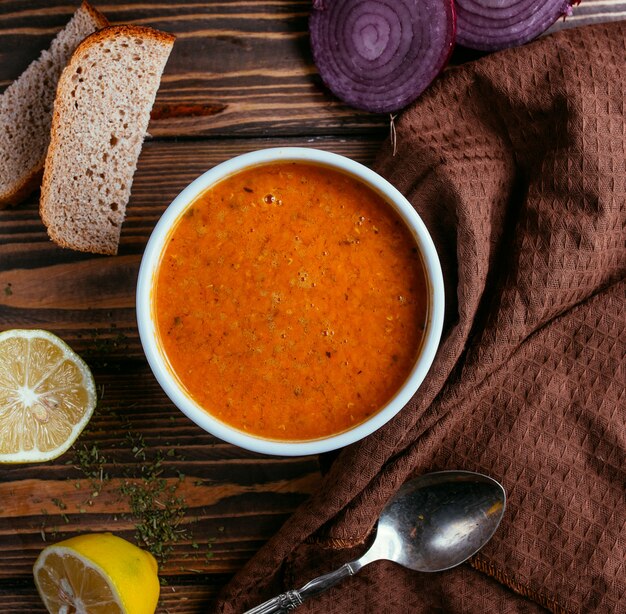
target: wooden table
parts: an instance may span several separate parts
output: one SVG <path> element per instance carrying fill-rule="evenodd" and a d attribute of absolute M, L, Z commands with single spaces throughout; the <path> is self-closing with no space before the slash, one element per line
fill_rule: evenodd
<path fill-rule="evenodd" d="M 166 479 L 181 500 L 176 510 L 185 512 L 176 544 L 160 571 L 163 581 L 159 612 L 210 612 L 217 592 L 321 482 L 317 458 L 272 458 L 250 453 L 217 440 L 194 425 L 169 402 L 151 374 L 138 339 L 134 307 L 135 284 L 141 256 L 151 230 L 170 201 L 192 179 L 218 163 L 240 153 L 265 147 L 292 145 L 324 148 L 369 164 L 389 129 L 389 116 L 371 115 L 345 107 L 324 89 L 312 63 L 306 27 L 310 0 L 232 0 L 124 2 L 93 3 L 113 22 L 148 25 L 177 34 L 177 41 L 164 74 L 147 139 L 140 158 L 117 257 L 103 257 L 62 250 L 49 241 L 38 214 L 38 193 L 16 209 L 0 211 L 0 328 L 45 328 L 59 335 L 87 360 L 94 373 L 100 398 L 96 413 L 72 450 L 50 463 L 0 467 L 0 612 L 43 612 L 30 572 L 35 558 L 45 545 L 80 532 L 109 531 L 133 540 L 143 516 L 131 513 L 131 498 L 123 486 L 144 467 Z M 68 20 L 79 0 L 23 1 L 0 1 L 0 92 L 21 73 Z M 586 0 L 565 27 L 626 15 L 626 2 Z"/>

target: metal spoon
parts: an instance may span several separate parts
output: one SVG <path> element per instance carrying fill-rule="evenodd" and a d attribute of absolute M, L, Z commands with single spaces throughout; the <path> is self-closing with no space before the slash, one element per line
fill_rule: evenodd
<path fill-rule="evenodd" d="M 506 493 L 498 482 L 484 475 L 466 471 L 443 471 L 424 475 L 406 482 L 387 504 L 380 516 L 375 540 L 364 555 L 332 572 L 313 579 L 298 590 L 290 590 L 250 610 L 244 614 L 274 614 L 290 612 L 305 600 L 318 595 L 348 576 L 352 576 L 367 564 L 381 559 L 394 561 L 410 569 L 423 572 L 442 571 L 459 565 L 481 549 L 490 539 L 499 525 L 505 509 Z"/>

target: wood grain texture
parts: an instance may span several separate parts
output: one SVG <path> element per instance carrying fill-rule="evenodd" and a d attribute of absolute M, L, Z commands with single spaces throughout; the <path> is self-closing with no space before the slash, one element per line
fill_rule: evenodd
<path fill-rule="evenodd" d="M 300 139 L 156 140 L 145 143 L 138 165 L 118 257 L 103 257 L 63 250 L 51 243 L 39 218 L 36 194 L 19 208 L 0 211 L 0 329 L 37 326 L 57 333 L 85 358 L 94 374 L 99 395 L 97 411 L 73 450 L 96 447 L 106 461 L 100 465 L 105 478 L 97 497 L 91 496 L 94 489 L 72 450 L 51 463 L 0 467 L 0 591 L 0 612 L 43 612 L 30 575 L 34 560 L 45 545 L 81 532 L 109 531 L 134 540 L 136 520 L 130 516 L 129 500 L 120 495 L 120 487 L 144 460 L 134 456 L 128 433 L 145 444 L 148 459 L 163 456 L 163 475 L 185 501 L 187 509 L 183 526 L 190 536 L 176 544 L 160 575 L 169 583 L 162 588 L 161 612 L 210 612 L 210 604 L 221 587 L 260 547 L 319 484 L 320 472 L 316 458 L 277 459 L 250 453 L 212 438 L 175 409 L 157 384 L 145 360 L 136 329 L 134 292 L 141 256 L 152 229 L 168 204 L 186 184 L 214 165 L 237 154 L 268 146 L 308 145 L 344 154 L 369 164 L 379 144 L 379 139 L 318 137 Z"/>
<path fill-rule="evenodd" d="M 165 70 L 156 103 L 157 115 L 161 107 L 182 106 L 188 113 L 151 122 L 150 132 L 155 136 L 192 135 L 312 135 L 362 132 L 386 127 L 387 118 L 356 111 L 339 102 L 323 87 L 312 62 L 306 23 L 311 0 L 274 0 L 205 2 L 156 0 L 152 2 L 120 3 L 110 2 L 94 3 L 112 23 L 130 23 L 154 27 L 176 34 L 177 40 Z M 18 76 L 68 19 L 78 2 L 42 1 L 36 2 L 4 2 L 0 8 L 0 27 L 4 33 L 0 38 L 0 86 L 6 85 Z M 215 111 L 207 114 L 197 113 L 203 105 Z"/>
<path fill-rule="evenodd" d="M 156 103 L 155 116 L 163 115 L 162 109 L 170 109 L 169 116 L 153 121 L 149 130 L 154 136 L 199 135 L 219 136 L 250 135 L 266 136 L 352 134 L 387 130 L 388 116 L 364 113 L 350 108 L 338 101 L 324 86 L 312 62 L 307 27 L 310 0 L 269 0 L 175 1 L 155 0 L 151 2 L 120 3 L 110 2 L 93 3 L 114 23 L 131 23 L 163 29 L 176 35 L 177 40 L 165 70 Z M 0 4 L 0 87 L 8 86 L 39 53 L 68 19 L 78 2 L 74 0 L 28 1 L 10 0 Z M 587 0 L 577 7 L 573 16 L 555 24 L 551 30 L 626 17 L 626 2 L 614 0 Z M 456 52 L 457 61 L 473 55 Z"/>
<path fill-rule="evenodd" d="M 0 330 L 22 327 L 51 329 L 83 356 L 94 372 L 100 399 L 96 414 L 74 448 L 52 463 L 0 467 L 0 613 L 44 612 L 30 575 L 33 562 L 44 545 L 79 532 L 110 530 L 133 540 L 137 524 L 120 489 L 139 468 L 161 457 L 162 477 L 185 498 L 185 538 L 176 544 L 161 574 L 168 584 L 163 587 L 159 612 L 208 613 L 218 591 L 319 485 L 321 467 L 316 458 L 275 458 L 259 456 L 220 442 L 194 425 L 173 407 L 152 376 L 143 354 L 136 329 L 134 293 L 140 259 L 148 237 L 166 206 L 191 180 L 218 163 L 240 153 L 266 147 L 291 145 L 324 148 L 369 164 L 387 133 L 389 117 L 353 111 L 335 99 L 323 86 L 312 63 L 306 29 L 310 0 L 142 0 L 126 3 L 108 0 L 94 3 L 112 22 L 148 25 L 174 33 L 178 38 L 166 69 L 135 178 L 118 257 L 93 256 L 60 249 L 50 242 L 40 219 L 36 194 L 18 208 L 0 211 Z M 0 3 L 0 91 L 16 78 L 50 41 L 78 6 L 78 0 L 5 0 Z M 554 29 L 626 17 L 626 1 L 586 0 L 567 21 L 555 24 Z M 100 454 L 103 481 L 89 479 L 77 461 L 77 451 L 96 447 Z M 473 57 L 457 49 L 455 63 Z M 147 458 L 132 450 L 140 439 Z"/>

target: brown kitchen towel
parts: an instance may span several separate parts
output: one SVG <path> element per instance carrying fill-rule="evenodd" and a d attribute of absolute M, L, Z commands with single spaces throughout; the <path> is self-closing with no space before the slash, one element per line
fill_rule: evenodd
<path fill-rule="evenodd" d="M 423 218 L 436 243 L 444 271 L 447 304 L 444 334 L 435 363 L 420 390 L 395 419 L 365 440 L 342 451 L 323 480 L 322 487 L 224 590 L 217 609 L 225 614 L 240 612 L 287 588 L 297 587 L 359 554 L 386 500 L 411 476 L 435 470 L 458 468 L 484 472 L 504 483 L 509 503 L 501 527 L 488 545 L 466 565 L 440 574 L 418 574 L 385 562 L 370 565 L 338 587 L 301 607 L 300 611 L 345 614 L 460 612 L 626 612 L 626 310 L 626 245 L 626 22 L 567 30 L 518 49 L 507 50 L 446 72 L 397 122 L 397 154 L 386 144 L 375 167 L 405 194 Z"/>

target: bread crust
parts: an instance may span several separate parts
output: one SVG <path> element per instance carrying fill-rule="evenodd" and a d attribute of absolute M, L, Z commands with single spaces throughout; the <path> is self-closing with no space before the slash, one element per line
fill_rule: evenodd
<path fill-rule="evenodd" d="M 43 173 L 44 160 L 16 183 L 10 191 L 0 195 L 0 209 L 12 207 L 17 205 L 22 202 L 40 185 Z"/>
<path fill-rule="evenodd" d="M 0 209 L 15 206 L 24 201 L 41 183 L 45 161 L 45 154 L 36 165 L 32 167 L 28 173 L 18 179 L 10 189 L 4 193 L 0 193 Z M 88 13 L 98 28 L 106 27 L 110 25 L 108 20 L 103 14 L 90 4 L 87 0 L 83 0 L 78 10 L 83 10 Z"/>
<path fill-rule="evenodd" d="M 129 24 L 122 24 L 120 25 L 109 25 L 89 35 L 77 46 L 67 67 L 68 69 L 81 53 L 105 39 L 114 38 L 119 35 L 140 36 L 148 37 L 167 45 L 173 45 L 176 39 L 175 35 L 146 26 L 140 26 Z"/>
<path fill-rule="evenodd" d="M 86 0 L 83 0 L 81 4 L 81 8 L 88 12 L 96 24 L 101 28 L 107 27 L 111 24 L 106 17 Z"/>
<path fill-rule="evenodd" d="M 139 36 L 152 39 L 164 45 L 171 47 L 176 39 L 174 35 L 145 26 L 140 26 L 125 24 L 104 27 L 85 38 L 77 47 L 59 79 L 57 91 L 57 99 L 66 95 L 66 91 L 71 89 L 70 77 L 77 63 L 81 61 L 85 53 L 102 41 L 121 36 Z M 60 106 L 55 102 L 52 121 L 50 143 L 44 167 L 39 210 L 41 219 L 46 227 L 49 237 L 60 247 L 91 253 L 97 253 L 105 255 L 117 255 L 117 247 L 109 249 L 103 246 L 97 247 L 83 247 L 71 243 L 63 236 L 59 234 L 48 213 L 48 203 L 52 208 L 50 190 L 51 178 L 54 172 L 50 161 L 54 159 L 54 155 L 59 145 L 59 131 L 62 121 Z"/>

